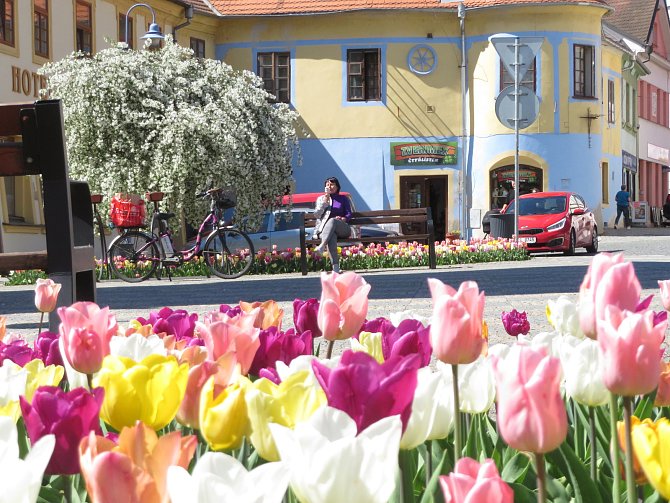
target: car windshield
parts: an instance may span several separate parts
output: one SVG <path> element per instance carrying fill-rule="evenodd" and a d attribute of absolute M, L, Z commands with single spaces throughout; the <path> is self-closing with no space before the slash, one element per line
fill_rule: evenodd
<path fill-rule="evenodd" d="M 520 210 L 519 215 L 535 215 L 556 214 L 563 213 L 566 208 L 566 196 L 548 196 L 546 197 L 537 197 L 520 199 Z M 515 201 L 512 201 L 507 209 L 504 213 L 514 213 L 516 210 L 515 205 Z"/>

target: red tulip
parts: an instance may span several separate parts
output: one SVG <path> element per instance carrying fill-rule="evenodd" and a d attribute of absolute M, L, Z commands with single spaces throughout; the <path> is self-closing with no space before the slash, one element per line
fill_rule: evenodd
<path fill-rule="evenodd" d="M 517 344 L 511 347 L 504 359 L 491 355 L 496 380 L 497 398 L 497 414 L 500 433 L 507 444 L 517 450 L 538 453 L 546 453 L 555 449 L 562 443 L 567 434 L 567 415 L 564 402 L 560 392 L 561 370 L 560 360 L 547 355 L 544 349 L 537 349 Z"/>
<path fill-rule="evenodd" d="M 403 357 L 393 357 L 381 364 L 365 352 L 356 352 L 349 350 L 344 352 L 337 366 L 331 369 L 315 360 L 312 361 L 312 368 L 327 397 L 329 406 L 336 408 L 345 412 L 355 421 L 360 432 L 372 424 L 385 417 L 400 414 L 404 430 L 409 419 L 414 393 L 417 383 L 417 373 L 421 363 L 419 355 L 410 355 Z"/>
<path fill-rule="evenodd" d="M 43 279 L 39 278 L 36 282 L 35 291 L 35 305 L 38 310 L 43 313 L 50 313 L 56 308 L 58 296 L 61 288 L 61 284 L 57 283 L 50 279 Z"/>
<path fill-rule="evenodd" d="M 361 276 L 349 271 L 341 274 L 332 274 L 322 273 L 321 278 L 322 291 L 318 314 L 318 325 L 325 339 L 330 341 L 347 339 L 358 334 L 365 320 L 368 309 L 368 295 L 371 287 Z"/>
<path fill-rule="evenodd" d="M 91 432 L 101 434 L 99 419 L 99 414 L 105 391 L 101 388 L 96 388 L 91 392 L 83 388 L 76 388 L 69 392 L 63 392 L 60 387 L 48 386 L 42 386 L 37 389 L 30 403 L 21 395 L 20 400 L 21 408 L 28 435 L 33 444 L 46 435 L 51 434 L 55 435 L 56 444 L 52 456 L 45 473 L 72 475 L 80 472 L 78 449 L 80 441 Z"/>
<path fill-rule="evenodd" d="M 76 371 L 86 374 L 92 374 L 101 369 L 103 358 L 110 353 L 109 343 L 112 336 L 116 334 L 118 327 L 115 316 L 111 314 L 108 307 L 102 308 L 92 302 L 77 302 L 68 307 L 60 307 L 57 312 L 61 320 L 59 332 L 63 340 L 64 356 Z"/>
<path fill-rule="evenodd" d="M 474 362 L 481 354 L 486 340 L 483 330 L 483 314 L 485 297 L 484 292 L 480 293 L 476 282 L 468 281 L 461 284 L 458 291 L 436 279 L 429 278 L 428 282 L 433 302 L 433 315 L 430 330 L 430 339 L 435 356 L 444 363 L 453 364 L 466 364 Z"/>
<path fill-rule="evenodd" d="M 453 472 L 445 476 L 440 476 L 440 482 L 442 489 L 445 503 L 514 503 L 514 492 L 501 478 L 493 460 L 487 459 L 480 464 L 475 460 L 467 457 L 461 459 L 457 462 Z"/>

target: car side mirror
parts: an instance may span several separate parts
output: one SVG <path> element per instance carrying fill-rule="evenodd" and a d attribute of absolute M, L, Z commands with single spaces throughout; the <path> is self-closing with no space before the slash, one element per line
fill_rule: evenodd
<path fill-rule="evenodd" d="M 585 209 L 581 208 L 577 208 L 572 211 L 572 215 L 579 216 L 579 215 L 583 215 L 586 213 Z"/>

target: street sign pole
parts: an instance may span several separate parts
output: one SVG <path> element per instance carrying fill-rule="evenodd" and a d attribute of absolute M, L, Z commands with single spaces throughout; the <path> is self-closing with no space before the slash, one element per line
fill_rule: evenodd
<path fill-rule="evenodd" d="M 515 241 L 518 246 L 519 238 L 519 212 L 520 208 L 519 199 L 519 135 L 520 110 L 519 103 L 520 86 L 519 67 L 520 63 L 519 58 L 519 37 L 515 37 L 514 46 L 514 66 L 515 80 L 514 84 L 515 88 L 514 96 L 515 106 L 515 116 L 514 120 L 515 132 L 515 169 L 514 173 L 515 187 L 515 194 L 514 231 Z"/>

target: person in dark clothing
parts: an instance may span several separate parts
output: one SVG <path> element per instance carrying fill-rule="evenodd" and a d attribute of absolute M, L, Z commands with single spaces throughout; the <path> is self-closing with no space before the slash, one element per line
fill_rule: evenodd
<path fill-rule="evenodd" d="M 630 194 L 627 190 L 627 185 L 621 185 L 621 190 L 615 194 L 615 199 L 617 206 L 617 214 L 614 225 L 614 229 L 616 229 L 620 218 L 623 213 L 624 219 L 624 224 L 627 229 L 630 229 Z"/>
<path fill-rule="evenodd" d="M 662 210 L 664 218 L 668 220 L 670 220 L 670 194 L 668 194 Z"/>
<path fill-rule="evenodd" d="M 327 247 L 333 266 L 333 272 L 339 273 L 339 258 L 337 250 L 337 238 L 345 238 L 350 236 L 351 229 L 348 223 L 352 215 L 350 204 L 348 198 L 339 194 L 340 190 L 340 184 L 337 178 L 331 177 L 325 180 L 324 194 L 317 199 L 314 213 L 319 220 L 316 223 L 314 234 L 314 238 L 321 239 L 321 243 L 315 250 L 321 254 Z"/>

